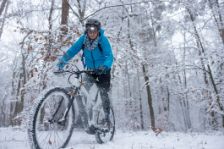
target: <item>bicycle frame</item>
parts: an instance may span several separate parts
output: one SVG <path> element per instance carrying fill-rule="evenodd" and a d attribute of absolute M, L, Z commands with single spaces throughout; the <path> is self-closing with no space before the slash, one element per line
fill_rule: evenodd
<path fill-rule="evenodd" d="M 94 101 L 94 104 L 98 101 L 99 90 L 97 87 L 97 91 L 94 100 L 91 100 L 88 92 L 84 86 L 84 85 L 81 74 L 84 73 L 89 74 L 87 73 L 92 73 L 92 71 L 79 71 L 75 72 L 65 71 L 63 72 L 68 72 L 72 74 L 68 77 L 68 81 L 71 86 L 69 89 L 67 94 L 70 96 L 70 100 L 65 111 L 64 112 L 63 116 L 57 121 L 58 124 L 63 125 L 65 124 L 68 113 L 74 102 L 76 96 L 79 96 L 80 94 L 84 94 L 87 98 L 88 101 L 86 102 L 93 101 Z M 79 81 L 79 85 L 74 86 L 71 82 L 70 79 L 73 74 L 74 76 L 74 74 L 78 75 L 74 78 L 77 78 L 78 81 L 81 77 L 81 80 Z M 59 105 L 56 110 L 52 117 L 52 119 L 48 121 L 52 123 L 55 122 L 54 117 L 57 113 L 59 110 L 62 103 L 62 99 L 59 103 Z M 90 117 L 88 113 L 87 116 L 88 114 L 88 118 Z M 95 105 L 96 106 L 98 106 L 99 105 Z M 87 110 L 85 109 L 87 113 Z M 62 71 L 61 73 L 63 73 Z M 87 108 L 89 108 L 88 106 Z M 94 118 L 94 115 L 93 116 Z"/>

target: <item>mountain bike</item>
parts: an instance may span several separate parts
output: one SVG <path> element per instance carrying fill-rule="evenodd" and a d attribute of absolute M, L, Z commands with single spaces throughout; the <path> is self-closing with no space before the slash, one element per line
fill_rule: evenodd
<path fill-rule="evenodd" d="M 30 115 L 29 121 L 28 135 L 31 148 L 38 149 L 53 149 L 64 148 L 68 143 L 72 135 L 79 110 L 76 110 L 79 108 L 77 102 L 78 97 L 80 97 L 84 104 L 86 111 L 88 106 L 92 108 L 89 110 L 93 112 L 85 111 L 88 115 L 88 124 L 95 117 L 94 123 L 96 129 L 95 136 L 97 143 L 101 144 L 112 140 L 114 136 L 115 130 L 115 123 L 114 112 L 111 105 L 110 107 L 109 124 L 110 122 L 109 128 L 105 128 L 104 119 L 105 114 L 103 110 L 102 103 L 98 87 L 94 96 L 88 92 L 84 85 L 85 83 L 82 78 L 83 74 L 88 75 L 94 72 L 86 70 L 81 71 L 79 70 L 77 71 L 63 71 L 59 73 L 68 73 L 69 75 L 68 79 L 67 79 L 70 86 L 65 88 L 57 87 L 49 90 L 39 98 L 35 104 L 33 110 Z M 75 82 L 70 78 L 74 78 Z"/>

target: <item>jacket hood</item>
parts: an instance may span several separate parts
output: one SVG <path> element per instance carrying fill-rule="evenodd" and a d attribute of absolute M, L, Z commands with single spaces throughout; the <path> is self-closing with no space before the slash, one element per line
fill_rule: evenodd
<path fill-rule="evenodd" d="M 100 35 L 102 36 L 103 35 L 104 37 L 104 29 L 101 28 L 99 31 Z"/>
<path fill-rule="evenodd" d="M 103 41 L 102 40 L 103 37 L 104 39 L 104 30 L 102 29 L 100 29 L 99 34 L 100 34 L 99 38 L 99 42 Z"/>

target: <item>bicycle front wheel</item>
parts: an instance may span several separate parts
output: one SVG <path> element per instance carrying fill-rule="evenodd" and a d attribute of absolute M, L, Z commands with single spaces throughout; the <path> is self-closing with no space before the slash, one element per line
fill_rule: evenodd
<path fill-rule="evenodd" d="M 65 147 L 68 143 L 71 137 L 74 126 L 74 108 L 73 104 L 69 109 L 68 106 L 71 102 L 70 98 L 65 89 L 61 88 L 54 88 L 46 93 L 43 98 L 41 98 L 36 107 L 33 114 L 30 129 L 28 132 L 29 134 L 29 138 L 31 143 L 31 147 L 37 149 L 57 149 Z M 65 111 L 70 110 L 67 112 Z"/>

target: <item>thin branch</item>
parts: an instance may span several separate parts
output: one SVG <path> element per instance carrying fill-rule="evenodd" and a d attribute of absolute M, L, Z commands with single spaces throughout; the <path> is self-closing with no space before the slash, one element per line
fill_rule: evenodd
<path fill-rule="evenodd" d="M 19 16 L 23 16 L 21 15 L 26 16 L 28 14 L 35 12 L 40 12 L 47 11 L 51 10 L 48 8 L 43 8 L 45 9 L 41 9 L 29 10 L 23 11 L 23 12 L 19 10 L 19 11 L 14 12 L 7 15 L 6 16 L 5 18 L 9 18 Z M 61 10 L 61 7 L 56 7 L 53 9 L 57 10 Z M 3 20 L 2 16 L 1 18 L 0 16 L 0 22 L 4 21 Z"/>
<path fill-rule="evenodd" d="M 20 41 L 21 46 L 21 50 L 23 48 L 24 44 L 25 41 L 28 36 L 32 33 L 34 32 L 31 30 L 27 33 L 26 37 L 25 35 L 23 39 L 21 43 Z M 21 53 L 22 53 L 22 52 L 21 51 Z"/>
<path fill-rule="evenodd" d="M 76 17 L 79 17 L 78 13 L 76 13 L 74 9 L 72 7 L 68 1 L 68 0 L 67 1 L 67 5 L 68 3 L 69 7 L 72 11 Z"/>
<path fill-rule="evenodd" d="M 121 4 L 109 6 L 106 6 L 97 10 L 94 12 L 88 15 L 87 17 L 83 18 L 82 22 L 84 20 L 85 20 L 99 12 L 105 9 L 117 7 L 121 7 L 131 5 L 135 5 L 144 3 L 148 3 L 152 1 L 143 1 L 139 2 L 131 3 Z"/>
<path fill-rule="evenodd" d="M 148 3 L 152 1 L 140 1 L 142 2 L 138 2 L 123 4 L 114 5 L 108 6 L 104 6 L 106 7 L 101 8 L 90 14 L 81 20 L 82 21 L 83 21 L 94 15 L 99 12 L 105 9 L 117 7 L 121 7 L 129 5 L 135 5 L 144 3 Z M 67 1 L 69 6 L 74 14 L 77 16 L 77 14 L 71 6 L 68 1 L 68 0 Z"/>
<path fill-rule="evenodd" d="M 4 7 L 6 7 L 4 11 L 5 11 L 3 17 L 3 19 L 0 30 L 0 40 L 3 32 L 3 30 L 5 23 L 5 18 L 7 14 L 9 5 L 11 3 L 7 2 L 6 1 L 6 6 Z"/>
<path fill-rule="evenodd" d="M 195 67 L 193 68 L 197 69 L 207 72 L 205 73 L 209 73 L 209 71 L 205 69 L 200 67 L 201 66 L 193 65 L 184 65 L 187 67 Z"/>

